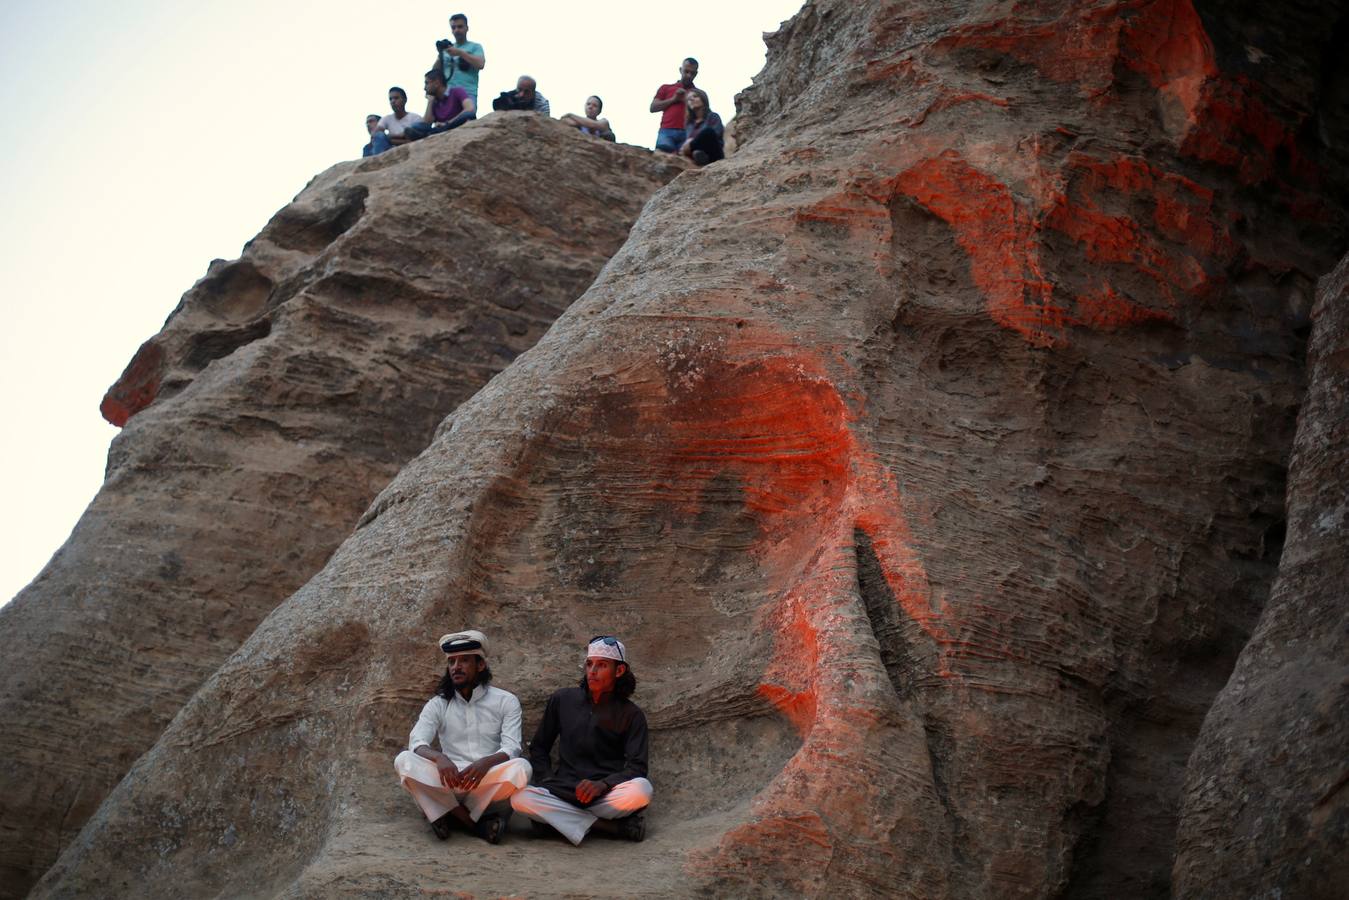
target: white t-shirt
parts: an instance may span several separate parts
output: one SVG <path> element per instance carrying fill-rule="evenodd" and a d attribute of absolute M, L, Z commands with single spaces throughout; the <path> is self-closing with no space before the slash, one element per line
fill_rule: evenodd
<path fill-rule="evenodd" d="M 422 121 L 422 117 L 415 113 L 405 111 L 405 116 L 399 120 L 393 113 L 387 114 L 380 119 L 378 127 L 387 131 L 390 136 L 401 136 L 407 127 Z"/>

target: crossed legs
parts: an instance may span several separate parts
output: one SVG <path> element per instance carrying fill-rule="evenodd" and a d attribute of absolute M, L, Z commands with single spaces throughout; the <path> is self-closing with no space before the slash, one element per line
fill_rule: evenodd
<path fill-rule="evenodd" d="M 490 805 L 509 799 L 516 791 L 527 786 L 532 769 L 528 761 L 521 759 L 508 760 L 489 769 L 477 787 L 467 793 L 449 790 L 440 782 L 439 771 L 434 763 L 409 751 L 402 751 L 395 760 L 395 768 L 403 785 L 412 795 L 430 822 L 434 822 L 461 806 L 466 809 L 472 822 L 477 822 Z"/>
<path fill-rule="evenodd" d="M 654 791 L 651 784 L 646 778 L 635 778 L 615 786 L 598 801 L 583 809 L 558 798 L 545 789 L 537 787 L 524 787 L 511 797 L 512 808 L 533 820 L 546 823 L 561 833 L 574 845 L 579 845 L 589 830 L 599 819 L 612 820 L 626 817 L 647 807 Z"/>

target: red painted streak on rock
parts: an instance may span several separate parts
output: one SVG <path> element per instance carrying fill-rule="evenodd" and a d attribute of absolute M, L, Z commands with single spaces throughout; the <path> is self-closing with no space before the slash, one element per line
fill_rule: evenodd
<path fill-rule="evenodd" d="M 1139 5 L 1123 33 L 1121 60 L 1128 68 L 1143 75 L 1151 85 L 1178 104 L 1189 122 L 1198 126 L 1203 113 L 1202 89 L 1206 82 L 1219 76 L 1212 42 L 1190 0 L 1157 0 Z"/>
<path fill-rule="evenodd" d="M 107 421 L 120 428 L 124 426 L 131 417 L 152 403 L 158 393 L 165 366 L 165 356 L 162 347 L 152 339 L 141 346 L 118 380 L 107 392 L 100 405 L 100 412 Z"/>
<path fill-rule="evenodd" d="M 1174 316 L 1163 311 L 1144 308 L 1122 296 L 1107 284 L 1094 293 L 1077 295 L 1075 299 L 1079 320 L 1088 327 L 1101 331 L 1111 331 L 1151 321 L 1162 322 L 1174 322 Z"/>
<path fill-rule="evenodd" d="M 1290 162 L 1303 178 L 1315 177 L 1297 154 L 1293 123 L 1286 123 L 1273 115 L 1257 95 L 1257 90 L 1246 78 L 1224 76 L 1217 66 L 1213 45 L 1191 0 L 1160 0 L 1142 7 L 1125 32 L 1121 62 L 1141 75 L 1180 111 L 1184 124 L 1177 133 L 1181 153 L 1238 170 L 1240 181 L 1251 185 L 1272 176 L 1280 148 L 1288 153 Z"/>
<path fill-rule="evenodd" d="M 1181 153 L 1236 169 L 1241 182 L 1248 185 L 1262 182 L 1272 177 L 1279 166 L 1280 151 L 1286 156 L 1289 170 L 1300 180 L 1314 184 L 1320 176 L 1298 152 L 1293 130 L 1272 114 L 1244 83 L 1233 79 L 1204 84 L 1201 94 L 1202 111 L 1199 123 L 1185 134 L 1180 145 Z"/>
<path fill-rule="evenodd" d="M 1052 81 L 1079 84 L 1086 95 L 1095 96 L 1108 90 L 1113 80 L 1113 64 L 1119 53 L 1120 32 L 1124 24 L 1123 10 L 1138 4 L 1130 3 L 1075 10 L 1071 15 L 1035 19 L 1033 10 L 1026 10 L 1023 14 L 959 27 L 932 45 L 935 50 L 947 52 L 964 49 L 982 49 L 1003 53 L 1032 66 Z"/>
<path fill-rule="evenodd" d="M 688 385 L 676 383 L 669 404 L 660 409 L 661 422 L 650 422 L 668 453 L 659 468 L 675 472 L 684 484 L 704 485 L 722 474 L 734 476 L 760 528 L 760 546 L 765 550 L 803 535 L 813 519 L 831 514 L 846 487 L 852 440 L 847 425 L 847 411 L 841 398 L 812 362 L 792 357 L 775 357 L 743 364 L 699 363 L 704 370 L 686 375 Z"/>
<path fill-rule="evenodd" d="M 1040 273 L 1033 239 L 1038 227 L 1014 199 L 1009 187 L 993 177 L 974 168 L 952 150 L 925 160 L 902 172 L 895 181 L 895 190 L 910 197 L 952 226 L 957 241 L 970 259 L 971 277 L 984 296 L 990 316 L 1001 325 L 1017 331 L 1034 344 L 1049 346 L 1070 320 L 1067 311 L 1053 301 L 1051 284 Z"/>
<path fill-rule="evenodd" d="M 1271 112 L 1249 79 L 1225 76 L 1218 68 L 1214 46 L 1191 0 L 1131 0 L 1092 7 L 1071 4 L 1068 12 L 1049 18 L 1036 18 L 1033 8 L 1016 17 L 964 26 L 932 45 L 939 51 L 978 49 L 1003 53 L 1034 68 L 1050 81 L 1077 85 L 1085 96 L 1107 100 L 1121 70 L 1139 74 L 1159 93 L 1163 124 L 1182 154 L 1236 169 L 1243 184 L 1256 184 L 1273 176 L 1282 152 L 1298 180 L 1314 180 L 1319 176 L 1297 151 L 1295 133 L 1301 122 L 1285 122 Z"/>
<path fill-rule="evenodd" d="M 926 574 L 912 546 L 912 536 L 901 509 L 899 492 L 891 474 L 849 427 L 854 417 L 821 360 L 790 347 L 778 336 L 736 334 L 748 358 L 741 363 L 716 340 L 703 341 L 703 348 L 671 353 L 664 379 L 639 381 L 638 391 L 660 390 L 664 399 L 645 398 L 635 436 L 642 437 L 645 458 L 653 463 L 652 494 L 668 495 L 668 485 L 678 485 L 687 516 L 701 512 L 702 498 L 713 483 L 736 485 L 758 531 L 751 549 L 768 578 L 780 579 L 782 598 L 761 625 L 775 635 L 775 657 L 762 676 L 759 694 L 785 715 L 804 736 L 809 734 L 819 714 L 820 697 L 808 676 L 821 654 L 817 614 L 811 612 L 816 582 L 831 573 L 852 545 L 855 527 L 866 531 L 896 600 L 910 618 L 935 635 L 941 627 L 930 601 Z M 777 341 L 773 353 L 763 348 Z"/>
<path fill-rule="evenodd" d="M 663 421 L 673 454 L 662 467 L 678 470 L 680 478 L 704 482 L 725 473 L 733 474 L 760 529 L 755 551 L 766 561 L 817 544 L 821 535 L 846 518 L 848 543 L 854 526 L 867 532 L 896 599 L 913 620 L 931 624 L 933 618 L 924 571 L 911 547 L 912 536 L 900 508 L 900 495 L 891 473 L 860 441 L 849 426 L 853 416 L 820 361 L 796 352 L 739 365 L 712 364 L 697 389 L 680 394 Z M 795 642 L 815 652 L 807 628 L 798 621 L 794 624 Z"/>
<path fill-rule="evenodd" d="M 969 258 L 971 278 L 983 295 L 991 318 L 1037 345 L 1051 346 L 1065 341 L 1067 328 L 1083 327 L 1107 331 L 1151 321 L 1173 321 L 1187 301 L 1204 296 L 1221 281 L 1218 275 L 1236 254 L 1236 243 L 1215 210 L 1214 192 L 1181 175 L 1162 171 L 1135 157 L 1100 159 L 1079 153 L 1070 154 L 1058 167 L 1054 177 L 1026 184 L 1020 197 L 996 176 L 975 168 L 953 150 L 908 166 L 892 183 L 895 194 L 909 197 L 951 226 L 958 244 Z M 1043 274 L 1041 258 L 1049 231 L 1071 238 L 1088 264 L 1079 268 L 1100 274 L 1091 285 L 1057 289 Z M 1138 291 L 1138 274 L 1149 287 L 1136 297 L 1120 281 L 1128 276 Z M 1152 208 L 1150 217 L 1138 216 L 1139 205 Z"/>

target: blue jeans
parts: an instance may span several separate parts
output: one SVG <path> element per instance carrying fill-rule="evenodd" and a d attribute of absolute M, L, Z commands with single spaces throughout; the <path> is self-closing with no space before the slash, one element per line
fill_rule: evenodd
<path fill-rule="evenodd" d="M 475 119 L 476 114 L 471 114 L 462 121 L 452 121 L 452 123 L 429 123 L 424 121 L 416 123 L 407 127 L 404 132 L 405 136 L 410 140 L 417 140 L 434 135 L 443 133 Z"/>
<path fill-rule="evenodd" d="M 661 128 L 658 132 L 655 148 L 661 151 L 673 153 L 679 152 L 686 138 L 685 129 Z"/>
<path fill-rule="evenodd" d="M 391 150 L 392 146 L 386 133 L 381 131 L 374 134 L 370 142 L 363 149 L 362 156 L 367 157 L 379 154 Z"/>

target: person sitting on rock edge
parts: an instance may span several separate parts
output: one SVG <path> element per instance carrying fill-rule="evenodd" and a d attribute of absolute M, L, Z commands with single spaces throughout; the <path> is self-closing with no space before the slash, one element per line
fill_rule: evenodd
<path fill-rule="evenodd" d="M 487 638 L 480 631 L 470 630 L 444 635 L 438 644 L 447 657 L 446 670 L 435 695 L 425 705 L 409 736 L 409 748 L 396 757 L 394 767 L 404 787 L 410 792 L 426 816 L 437 838 L 447 839 L 456 823 L 495 845 L 505 833 L 510 816 L 509 806 L 499 812 L 488 808 L 504 802 L 530 781 L 531 765 L 521 757 L 521 706 L 515 695 L 490 685 L 492 674 L 486 659 Z M 439 740 L 440 751 L 431 748 L 432 740 Z"/>
<path fill-rule="evenodd" d="M 369 157 L 382 151 L 376 148 L 376 143 L 377 137 L 381 134 L 378 130 L 378 125 L 381 117 L 377 114 L 370 114 L 366 116 L 365 124 L 370 140 L 362 149 L 362 157 Z"/>
<path fill-rule="evenodd" d="M 475 104 L 462 87 L 448 88 L 443 73 L 438 67 L 425 73 L 424 84 L 427 100 L 427 109 L 422 121 L 408 126 L 404 132 L 409 140 L 416 140 L 448 131 L 476 118 Z"/>
<path fill-rule="evenodd" d="M 512 808 L 540 825 L 550 826 L 578 846 L 590 829 L 638 842 L 646 836 L 643 809 L 648 806 L 654 789 L 647 779 L 648 729 L 644 712 L 628 698 L 636 689 L 636 680 L 627 661 L 625 646 L 613 636 L 598 636 L 589 641 L 581 686 L 558 690 L 548 699 L 542 718 L 528 747 L 535 783 L 511 796 Z M 553 743 L 559 742 L 558 766 L 553 770 L 550 758 Z"/>
<path fill-rule="evenodd" d="M 560 117 L 560 121 L 577 128 L 583 133 L 601 138 L 608 141 L 617 141 L 607 119 L 599 117 L 603 107 L 603 101 L 596 95 L 592 95 L 584 102 L 585 116 L 568 113 Z"/>
<path fill-rule="evenodd" d="M 381 117 L 378 126 L 379 130 L 373 140 L 376 146 L 372 155 L 378 154 L 410 140 L 406 133 L 407 128 L 422 121 L 422 117 L 415 113 L 406 111 L 407 94 L 401 87 L 395 86 L 389 89 L 388 98 L 392 113 Z"/>
<path fill-rule="evenodd" d="M 687 95 L 687 113 L 685 130 L 686 138 L 681 147 L 681 153 L 700 166 L 724 159 L 723 128 L 721 117 L 710 109 L 707 94 L 699 88 L 690 88 Z"/>
<path fill-rule="evenodd" d="M 656 150 L 677 154 L 685 138 L 686 100 L 687 91 L 693 88 L 699 65 L 696 59 L 688 57 L 680 65 L 680 81 L 660 86 L 650 105 L 650 113 L 661 112 L 662 116 L 655 146 Z"/>
<path fill-rule="evenodd" d="M 513 91 L 503 91 L 493 102 L 493 109 L 498 111 L 519 110 L 530 110 L 539 112 L 546 116 L 550 116 L 550 105 L 545 97 L 537 92 L 537 84 L 534 78 L 528 75 L 521 75 L 517 81 L 517 89 Z"/>

